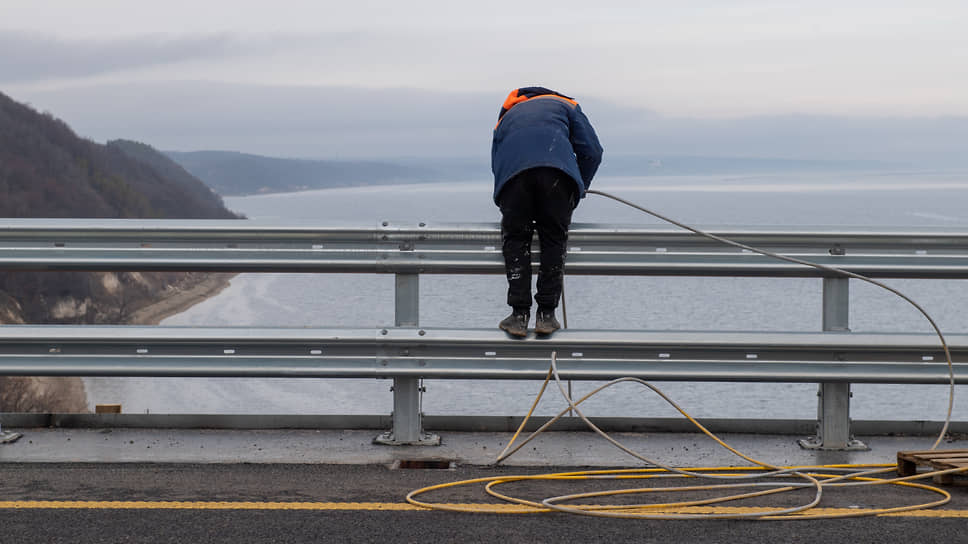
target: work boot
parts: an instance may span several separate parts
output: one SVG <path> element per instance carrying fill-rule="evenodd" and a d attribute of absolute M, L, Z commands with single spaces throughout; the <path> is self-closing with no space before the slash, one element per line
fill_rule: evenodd
<path fill-rule="evenodd" d="M 530 312 L 518 309 L 514 309 L 511 314 L 504 319 L 499 324 L 499 328 L 514 336 L 523 337 L 527 337 L 527 329 L 530 316 Z"/>
<path fill-rule="evenodd" d="M 562 327 L 556 318 L 554 309 L 547 309 L 539 308 L 536 315 L 536 323 L 535 330 L 537 334 L 549 335 Z"/>

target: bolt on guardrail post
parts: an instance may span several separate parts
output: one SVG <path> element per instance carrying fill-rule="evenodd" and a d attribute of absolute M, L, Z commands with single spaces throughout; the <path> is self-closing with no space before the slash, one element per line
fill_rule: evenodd
<path fill-rule="evenodd" d="M 801 447 L 808 449 L 839 450 L 865 450 L 869 448 L 863 442 L 853 439 L 850 434 L 850 382 L 825 382 L 819 384 L 818 395 L 818 416 L 816 436 L 798 441 Z M 841 277 L 827 277 L 823 280 L 823 331 L 849 332 L 849 278 Z M 843 254 L 842 252 L 836 253 L 832 249 L 831 254 Z"/>
<path fill-rule="evenodd" d="M 418 378 L 398 377 L 393 380 L 393 395 L 394 403 L 392 417 L 393 429 L 374 438 L 374 442 L 387 445 L 440 445 L 440 435 L 424 433 L 422 427 L 421 398 L 423 389 Z M 395 327 L 417 327 L 419 323 L 419 274 L 399 273 L 395 275 Z"/>

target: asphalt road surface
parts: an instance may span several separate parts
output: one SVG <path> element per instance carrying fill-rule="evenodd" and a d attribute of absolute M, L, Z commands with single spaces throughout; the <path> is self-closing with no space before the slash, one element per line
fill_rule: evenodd
<path fill-rule="evenodd" d="M 895 515 L 826 520 L 765 521 L 735 520 L 639 520 L 598 518 L 561 513 L 502 514 L 429 511 L 412 507 L 403 500 L 408 492 L 425 486 L 474 478 L 573 470 L 559 467 L 543 468 L 457 466 L 452 469 L 395 469 L 382 465 L 182 464 L 115 464 L 1 463 L 0 468 L 0 543 L 160 542 L 552 542 L 853 542 L 965 542 L 968 512 L 968 488 L 960 476 L 947 488 L 953 501 L 937 509 Z M 825 512 L 858 511 L 932 501 L 938 496 L 924 490 L 891 486 L 826 490 L 819 508 Z M 506 484 L 500 489 L 516 496 L 533 499 L 604 488 L 683 485 L 681 481 L 529 481 Z M 498 503 L 479 484 L 438 491 L 422 497 L 429 501 L 467 504 Z M 728 504 L 726 508 L 795 506 L 811 500 L 813 491 L 800 490 Z M 686 493 L 582 501 L 597 504 L 619 500 L 656 503 L 710 496 L 711 490 Z"/>

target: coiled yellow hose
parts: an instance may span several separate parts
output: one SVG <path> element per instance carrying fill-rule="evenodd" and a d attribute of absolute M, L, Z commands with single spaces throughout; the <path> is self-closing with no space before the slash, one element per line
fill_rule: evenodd
<path fill-rule="evenodd" d="M 709 431 L 657 388 L 636 378 L 621 378 L 605 384 L 576 401 L 567 396 L 557 371 L 557 354 L 553 352 L 549 372 L 529 412 L 496 462 L 506 459 L 572 409 L 594 431 L 630 455 L 656 467 L 652 468 L 583 471 L 533 475 L 519 475 L 472 479 L 435 485 L 413 491 L 406 496 L 407 502 L 430 509 L 460 512 L 516 514 L 558 511 L 589 516 L 642 519 L 744 519 L 767 520 L 798 519 L 824 519 L 878 515 L 931 508 L 949 503 L 951 495 L 938 487 L 910 482 L 914 480 L 968 471 L 968 467 L 929 472 L 906 477 L 876 478 L 876 474 L 894 471 L 895 464 L 779 467 L 756 460 L 739 452 Z M 757 466 L 733 467 L 673 468 L 644 457 L 623 445 L 596 426 L 582 413 L 578 405 L 608 387 L 622 382 L 637 382 L 653 390 L 674 407 L 701 431 L 720 445 Z M 558 481 L 655 479 L 659 478 L 698 478 L 730 480 L 734 483 L 709 485 L 637 488 L 578 493 L 546 498 L 538 502 L 498 492 L 496 486 L 525 481 Z M 819 504 L 824 488 L 890 484 L 932 492 L 942 497 L 933 501 L 886 508 L 816 513 L 808 512 Z M 647 504 L 617 505 L 566 505 L 562 503 L 585 499 L 638 494 L 741 489 L 765 486 L 769 489 L 696 500 Z M 786 508 L 748 508 L 733 512 L 697 512 L 683 513 L 682 509 L 703 506 L 797 490 L 811 486 L 816 490 L 813 499 L 802 505 Z M 530 435 L 515 448 L 511 447 L 533 413 L 552 377 L 569 406 Z M 429 492 L 482 483 L 487 494 L 506 502 L 502 504 L 458 504 L 426 502 L 415 498 Z M 804 482 L 768 481 L 784 476 L 798 477 Z"/>

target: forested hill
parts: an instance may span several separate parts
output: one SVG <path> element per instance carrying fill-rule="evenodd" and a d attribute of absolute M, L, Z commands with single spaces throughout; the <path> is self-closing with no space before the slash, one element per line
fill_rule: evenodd
<path fill-rule="evenodd" d="M 78 137 L 67 124 L 49 114 L 42 114 L 0 93 L 0 218 L 208 218 L 229 219 L 238 217 L 225 208 L 219 196 L 169 158 L 144 144 L 119 140 L 103 145 Z M 46 272 L 42 273 L 0 271 L 0 323 L 124 323 L 136 312 L 174 293 L 191 288 L 207 278 L 205 274 L 183 273 Z"/>
<path fill-rule="evenodd" d="M 42 114 L 0 93 L 0 217 L 93 217 L 116 218 L 232 218 L 237 217 L 224 207 L 220 197 L 176 163 L 147 145 L 119 140 L 103 145 L 78 137 L 67 124 L 49 114 Z"/>

